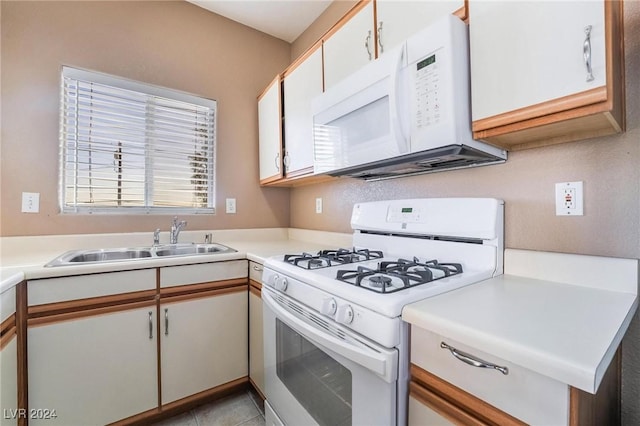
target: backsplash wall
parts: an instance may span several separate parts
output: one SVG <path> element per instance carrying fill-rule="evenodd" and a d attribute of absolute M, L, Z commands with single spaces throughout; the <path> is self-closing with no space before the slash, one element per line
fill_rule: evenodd
<path fill-rule="evenodd" d="M 343 177 L 323 184 L 293 188 L 291 194 L 291 227 L 351 233 L 350 216 L 353 203 L 376 200 L 429 197 L 493 197 L 505 200 L 505 246 L 513 248 L 631 258 L 640 258 L 640 2 L 627 1 L 624 8 L 625 22 L 626 89 L 627 132 L 619 135 L 510 153 L 508 161 L 504 164 L 376 182 L 363 182 Z M 640 425 L 640 404 L 636 401 L 640 390 L 640 320 L 637 314 L 623 343 L 623 424 Z M 580 217 L 559 217 L 555 215 L 554 184 L 567 181 L 584 181 L 585 216 Z M 308 30 L 318 36 L 334 23 L 315 22 Z M 323 198 L 323 214 L 315 214 L 315 200 L 318 196 Z M 295 42 L 293 51 L 305 50 Z"/>
<path fill-rule="evenodd" d="M 205 10 L 185 1 L 119 1 L 113 2 L 1 1 L 2 63 L 1 205 L 0 236 L 126 232 L 152 232 L 156 227 L 166 231 L 170 224 L 170 215 L 59 215 L 58 210 L 58 159 L 59 87 L 61 66 L 66 65 L 102 72 L 204 96 L 218 101 L 216 215 L 196 215 L 181 217 L 188 220 L 187 230 L 208 229 L 278 227 L 289 224 L 289 193 L 287 189 L 258 187 L 257 96 L 290 62 L 290 44 Z M 21 192 L 40 192 L 40 213 L 21 213 Z M 224 199 L 228 197 L 237 199 L 237 214 L 224 213 Z"/>

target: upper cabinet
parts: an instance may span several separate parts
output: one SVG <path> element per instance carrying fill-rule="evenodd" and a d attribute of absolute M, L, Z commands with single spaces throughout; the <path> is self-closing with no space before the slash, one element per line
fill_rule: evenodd
<path fill-rule="evenodd" d="M 279 74 L 263 92 L 258 99 L 259 155 L 260 177 L 260 183 L 264 184 L 281 179 L 283 175 L 282 158 L 282 122 L 281 79 Z"/>
<path fill-rule="evenodd" d="M 462 19 L 466 19 L 466 11 L 464 0 L 419 1 L 376 0 L 376 29 L 378 56 L 380 56 L 430 24 L 442 16 L 454 13 Z"/>
<path fill-rule="evenodd" d="M 360 3 L 348 12 L 346 16 L 323 37 L 324 53 L 324 70 L 325 90 L 329 88 L 358 69 L 376 58 L 376 42 L 374 12 L 374 2 L 369 0 Z"/>
<path fill-rule="evenodd" d="M 622 3 L 614 1 L 549 2 L 470 1 L 469 14 L 473 125 L 474 137 L 508 149 L 521 149 L 570 141 L 620 132 L 624 129 L 624 62 L 622 44 Z"/>
<path fill-rule="evenodd" d="M 313 173 L 313 119 L 311 107 L 312 99 L 323 92 L 322 50 L 319 42 L 314 48 L 308 52 L 284 72 L 284 114 L 285 154 L 284 158 L 285 172 L 285 177 L 289 178 Z"/>

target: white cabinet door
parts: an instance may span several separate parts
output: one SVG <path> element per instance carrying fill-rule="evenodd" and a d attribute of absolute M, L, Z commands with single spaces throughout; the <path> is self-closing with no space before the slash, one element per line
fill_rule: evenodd
<path fill-rule="evenodd" d="M 263 335 L 262 306 L 262 298 L 253 292 L 249 292 L 249 337 L 250 363 L 249 367 L 250 373 L 250 377 L 254 383 L 264 395 L 265 393 Z"/>
<path fill-rule="evenodd" d="M 222 295 L 193 299 L 174 303 L 168 302 L 161 303 L 161 384 L 162 404 L 166 404 L 248 375 L 248 311 L 246 290 Z"/>
<path fill-rule="evenodd" d="M 0 348 L 0 401 L 1 419 L 0 424 L 5 425 L 13 425 L 17 424 L 18 417 L 17 410 L 17 372 L 18 368 L 17 363 L 17 340 L 15 334 L 4 346 Z"/>
<path fill-rule="evenodd" d="M 414 1 L 376 0 L 378 47 L 379 56 L 399 45 L 406 39 L 432 23 L 444 15 L 451 14 L 464 7 L 464 0 Z"/>
<path fill-rule="evenodd" d="M 311 105 L 313 98 L 321 94 L 323 89 L 322 49 L 318 48 L 296 67 L 292 71 L 288 71 L 284 78 L 284 112 L 285 150 L 285 170 L 287 176 L 301 171 L 313 173 L 313 119 Z"/>
<path fill-rule="evenodd" d="M 324 40 L 324 68 L 325 90 L 331 87 L 341 80 L 366 64 L 370 61 L 375 59 L 375 31 L 373 13 L 373 2 L 369 2 L 334 33 Z"/>
<path fill-rule="evenodd" d="M 469 6 L 471 74 L 472 88 L 472 115 L 474 121 L 494 116 L 604 86 L 606 82 L 605 49 L 605 10 L 603 1 L 581 1 L 575 2 L 553 1 L 470 1 Z M 590 56 L 593 80 L 588 81 L 584 53 L 587 36 L 584 29 L 591 25 L 590 40 Z"/>
<path fill-rule="evenodd" d="M 110 423 L 157 407 L 157 360 L 156 307 L 152 306 L 28 327 L 28 372 L 29 408 L 54 410 L 57 417 L 49 419 L 29 419 L 29 425 L 90 425 Z"/>
<path fill-rule="evenodd" d="M 281 110 L 281 90 L 280 77 L 278 76 L 268 87 L 258 100 L 259 140 L 259 152 L 260 182 L 280 179 L 283 175 L 282 165 Z"/>

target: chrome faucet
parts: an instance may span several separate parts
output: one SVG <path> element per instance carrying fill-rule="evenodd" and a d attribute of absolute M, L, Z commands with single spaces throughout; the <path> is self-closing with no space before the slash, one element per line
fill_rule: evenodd
<path fill-rule="evenodd" d="M 177 220 L 177 216 L 174 216 L 171 227 L 170 232 L 170 244 L 177 244 L 179 234 L 184 227 L 186 227 L 187 223 L 185 220 L 183 220 L 179 222 Z"/>
<path fill-rule="evenodd" d="M 160 228 L 158 228 L 154 231 L 153 238 L 153 246 L 158 246 L 159 244 Z"/>

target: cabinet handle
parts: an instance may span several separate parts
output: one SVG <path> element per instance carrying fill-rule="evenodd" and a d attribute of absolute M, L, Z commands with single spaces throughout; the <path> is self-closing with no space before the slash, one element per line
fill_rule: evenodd
<path fill-rule="evenodd" d="M 280 154 L 279 151 L 276 155 L 275 160 L 275 164 L 277 172 L 278 171 L 280 171 L 280 162 L 279 157 L 280 159 Z"/>
<path fill-rule="evenodd" d="M 369 29 L 368 34 L 365 40 L 365 46 L 368 56 L 369 60 L 373 59 L 372 58 L 372 54 L 370 49 L 371 33 L 371 29 L 370 31 Z"/>
<path fill-rule="evenodd" d="M 150 311 L 148 312 L 149 318 L 148 316 L 149 326 L 149 339 L 153 339 L 153 324 L 152 315 L 152 311 Z"/>
<path fill-rule="evenodd" d="M 165 311 L 165 336 L 168 336 L 169 332 L 169 323 L 168 308 L 165 308 L 164 313 Z"/>
<path fill-rule="evenodd" d="M 262 272 L 263 270 L 263 268 L 257 265 L 253 265 L 253 270 L 258 272 Z"/>
<path fill-rule="evenodd" d="M 460 351 L 444 342 L 441 342 L 440 347 L 444 349 L 448 349 L 454 357 L 472 366 L 480 368 L 487 368 L 494 369 L 500 372 L 505 375 L 508 375 L 509 371 L 507 367 L 500 366 L 478 359 L 467 353 Z"/>
<path fill-rule="evenodd" d="M 290 162 L 290 157 L 288 151 L 287 151 L 283 159 L 283 163 L 285 167 L 286 172 L 287 171 L 289 170 Z"/>
<path fill-rule="evenodd" d="M 379 23 L 379 26 L 377 30 L 378 43 L 380 47 L 380 53 L 383 53 L 384 51 L 384 47 L 382 41 L 382 35 L 381 37 L 382 31 L 383 23 L 381 20 Z"/>
<path fill-rule="evenodd" d="M 589 82 L 595 80 L 592 72 L 591 47 L 591 41 L 590 37 L 592 26 L 588 25 L 584 30 L 586 35 L 583 45 L 583 56 L 586 67 L 587 73 L 586 81 Z"/>

